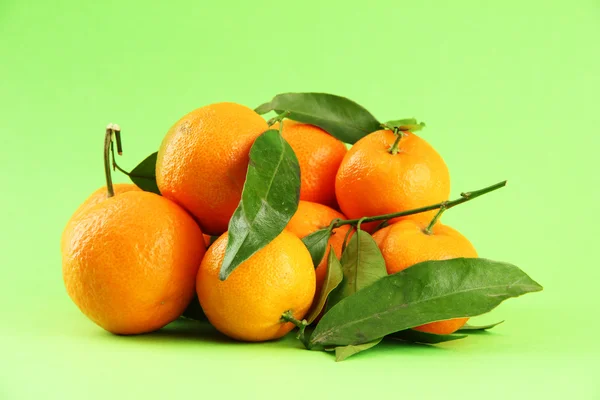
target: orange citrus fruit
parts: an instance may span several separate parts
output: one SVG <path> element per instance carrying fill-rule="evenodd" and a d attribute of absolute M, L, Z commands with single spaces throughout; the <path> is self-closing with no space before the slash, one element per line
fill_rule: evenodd
<path fill-rule="evenodd" d="M 76 213 L 68 223 L 62 235 L 61 246 L 64 283 L 69 296 L 86 316 L 104 329 L 117 334 L 137 334 L 153 331 L 162 327 L 180 316 L 194 295 L 195 276 L 205 251 L 201 230 L 190 216 L 174 202 L 152 193 L 133 190 L 107 199 Z"/>
<path fill-rule="evenodd" d="M 310 255 L 303 242 L 291 233 L 284 230 L 279 236 L 240 265 L 223 282 L 219 278 L 219 271 L 224 258 L 228 237 L 227 232 L 214 242 L 208 250 L 201 264 L 197 277 L 196 285 L 199 301 L 208 319 L 217 330 L 234 339 L 245 341 L 265 341 L 281 337 L 293 329 L 294 324 L 281 322 L 281 317 L 284 312 L 291 310 L 295 318 L 301 320 L 310 308 L 315 292 L 315 274 Z"/>
<path fill-rule="evenodd" d="M 342 142 L 316 126 L 289 120 L 284 120 L 283 124 L 282 135 L 295 152 L 299 162 L 301 173 L 301 182 L 300 199 L 327 205 L 333 207 L 337 207 L 335 192 L 335 177 L 339 166 L 347 150 Z M 279 129 L 278 122 L 271 129 Z"/>
<path fill-rule="evenodd" d="M 404 137 L 399 141 L 399 152 L 392 155 L 389 151 L 396 138 L 393 132 L 388 130 L 381 130 L 370 134 L 361 139 L 348 151 L 341 164 L 336 177 L 336 196 L 342 212 L 351 219 L 403 211 L 438 203 L 449 199 L 450 179 L 448 169 L 442 158 L 425 140 L 410 132 L 406 132 Z M 422 221 L 429 221 L 435 215 L 434 211 L 414 215 L 404 218 Z M 371 231 L 376 227 L 377 223 L 363 224 L 365 230 Z"/>
<path fill-rule="evenodd" d="M 81 213 L 83 213 L 94 206 L 108 199 L 107 191 L 106 187 L 101 187 L 90 195 L 79 207 L 72 216 L 71 218 Z M 114 195 L 117 196 L 123 193 L 131 191 L 141 191 L 140 188 L 133 184 L 113 184 Z"/>
<path fill-rule="evenodd" d="M 227 230 L 229 221 L 240 200 L 248 165 L 250 149 L 255 139 L 268 128 L 265 120 L 251 109 L 235 103 L 218 103 L 194 110 L 183 117 L 172 126 L 166 135 L 159 149 L 156 168 L 157 184 L 163 196 L 174 201 L 189 211 L 195 218 L 204 232 L 211 235 L 219 235 Z"/>
<path fill-rule="evenodd" d="M 296 212 L 287 225 L 286 229 L 301 239 L 319 229 L 328 227 L 333 220 L 338 219 L 347 219 L 344 215 L 337 211 L 327 206 L 321 204 L 305 201 L 300 201 Z M 316 269 L 316 293 L 319 294 L 327 271 L 327 261 L 331 245 L 337 257 L 340 258 L 342 253 L 342 247 L 345 236 L 350 227 L 349 225 L 345 225 L 335 229 L 328 242 L 326 253 L 323 259 Z"/>
<path fill-rule="evenodd" d="M 454 229 L 438 222 L 432 228 L 430 234 L 426 232 L 428 224 L 412 220 L 402 220 L 376 232 L 373 236 L 381 251 L 385 260 L 388 274 L 394 274 L 418 263 L 430 260 L 441 260 L 464 257 L 469 258 L 474 258 L 478 257 L 476 250 L 470 242 L 464 236 Z M 449 334 L 454 332 L 465 324 L 468 318 L 457 318 L 449 320 L 433 322 L 412 329 L 437 334 Z"/>

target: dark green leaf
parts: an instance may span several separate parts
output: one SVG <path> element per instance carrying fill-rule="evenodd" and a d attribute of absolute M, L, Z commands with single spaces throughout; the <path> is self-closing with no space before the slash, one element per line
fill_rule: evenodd
<path fill-rule="evenodd" d="M 330 295 L 327 304 L 328 310 L 343 299 L 372 284 L 381 278 L 387 275 L 387 272 L 384 259 L 374 239 L 366 232 L 359 230 L 352 237 L 342 255 L 341 262 L 344 278 L 342 282 Z"/>
<path fill-rule="evenodd" d="M 327 248 L 327 244 L 329 239 L 331 235 L 331 230 L 328 228 L 324 228 L 311 233 L 303 238 L 302 240 L 305 245 L 309 251 L 315 268 L 320 264 L 325 254 Z"/>
<path fill-rule="evenodd" d="M 444 261 L 429 261 L 420 263 L 398 273 L 384 277 L 353 295 L 342 300 L 325 314 L 316 327 L 310 339 L 310 346 L 314 347 L 343 345 L 364 343 L 403 330 L 431 322 L 460 317 L 470 317 L 488 312 L 508 298 L 542 290 L 541 286 L 517 267 L 511 264 L 476 258 L 458 258 Z"/>
<path fill-rule="evenodd" d="M 293 120 L 318 126 L 340 140 L 347 143 L 354 143 L 368 134 L 381 129 L 381 124 L 365 108 L 346 98 L 326 93 L 284 93 L 276 96 L 269 102 L 258 107 L 254 110 L 261 115 L 271 111 L 275 111 L 280 114 L 284 112 L 289 112 L 288 118 Z"/>
<path fill-rule="evenodd" d="M 306 318 L 306 319 L 309 324 L 315 321 L 323 309 L 330 293 L 342 282 L 343 276 L 342 268 L 339 260 L 338 260 L 332 247 L 331 246 L 328 258 L 327 271 L 325 279 L 318 298 L 314 303 Z"/>
<path fill-rule="evenodd" d="M 382 124 L 387 128 L 392 130 L 397 129 L 401 131 L 406 131 L 415 132 L 420 130 L 426 126 L 424 122 L 419 122 L 413 118 L 408 119 L 392 120 Z"/>
<path fill-rule="evenodd" d="M 156 181 L 156 174 L 155 174 L 157 155 L 157 151 L 145 159 L 128 174 L 133 183 L 143 190 L 146 191 L 160 194 Z"/>
<path fill-rule="evenodd" d="M 183 312 L 182 317 L 189 319 L 197 320 L 202 321 L 206 321 L 207 319 L 200 305 L 198 297 L 196 295 Z"/>
<path fill-rule="evenodd" d="M 274 110 L 272 107 L 272 102 L 274 101 L 269 101 L 271 102 L 264 103 L 255 108 L 255 112 L 261 115 L 263 115 L 270 112 Z"/>
<path fill-rule="evenodd" d="M 467 323 L 457 331 L 474 331 L 487 330 L 492 328 L 504 322 L 505 321 L 500 321 L 495 323 L 484 325 L 475 326 Z"/>
<path fill-rule="evenodd" d="M 379 344 L 382 340 L 381 338 L 363 344 L 353 345 L 339 346 L 335 348 L 336 361 L 338 362 L 343 361 L 349 357 L 358 353 L 369 349 Z"/>
<path fill-rule="evenodd" d="M 250 160 L 241 200 L 229 223 L 228 240 L 225 256 L 220 271 L 220 279 L 225 280 L 235 268 L 269 243 L 280 234 L 296 211 L 298 206 L 300 187 L 300 171 L 297 157 L 291 148 L 277 130 L 268 130 L 257 138 L 250 151 Z"/>
<path fill-rule="evenodd" d="M 388 335 L 387 337 L 397 340 L 419 343 L 434 344 L 461 339 L 466 337 L 469 335 L 463 334 L 449 334 L 443 335 L 423 332 L 411 329 L 408 329 Z"/>

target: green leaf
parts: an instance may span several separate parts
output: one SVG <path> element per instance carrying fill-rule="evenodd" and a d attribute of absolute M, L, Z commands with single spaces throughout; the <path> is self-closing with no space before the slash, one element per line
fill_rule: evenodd
<path fill-rule="evenodd" d="M 128 175 L 134 184 L 135 184 L 144 191 L 152 192 L 161 195 L 157 185 L 155 172 L 156 168 L 157 152 L 150 155 L 134 168 Z"/>
<path fill-rule="evenodd" d="M 206 321 L 207 319 L 200 305 L 198 297 L 195 295 L 182 314 L 183 318 L 202 321 Z"/>
<path fill-rule="evenodd" d="M 495 323 L 484 325 L 480 325 L 478 326 L 466 324 L 458 330 L 459 332 L 464 331 L 476 331 L 487 330 L 492 328 L 504 322 L 505 321 L 500 321 Z"/>
<path fill-rule="evenodd" d="M 210 236 L 209 246 L 213 244 L 220 236 Z"/>
<path fill-rule="evenodd" d="M 339 346 L 335 348 L 336 362 L 343 361 L 349 357 L 358 353 L 369 349 L 379 344 L 383 340 L 380 338 L 369 342 L 356 345 Z"/>
<path fill-rule="evenodd" d="M 254 111 L 259 114 L 262 115 L 266 114 L 274 110 L 272 107 L 273 99 L 272 101 L 265 103 L 262 104 L 255 108 Z"/>
<path fill-rule="evenodd" d="M 516 266 L 506 263 L 477 258 L 458 258 L 449 260 L 423 262 L 395 274 L 384 277 L 371 285 L 342 300 L 327 312 L 316 326 L 309 343 L 310 347 L 335 346 L 364 343 L 400 331 L 431 322 L 461 317 L 470 317 L 488 312 L 508 298 L 542 290 L 541 286 Z"/>
<path fill-rule="evenodd" d="M 433 344 L 462 339 L 469 335 L 463 334 L 449 334 L 443 335 L 423 332 L 411 329 L 410 329 L 397 332 L 387 336 L 392 339 L 418 343 Z"/>
<path fill-rule="evenodd" d="M 254 110 L 261 115 L 274 110 L 279 114 L 289 112 L 288 118 L 293 120 L 318 126 L 333 136 L 344 142 L 352 144 L 368 134 L 381 129 L 381 125 L 371 113 L 361 106 L 347 98 L 325 93 L 284 93 L 276 96 L 269 102 L 258 107 Z"/>
<path fill-rule="evenodd" d="M 228 234 L 228 241 L 225 256 L 220 271 L 220 279 L 225 280 L 235 268 L 269 243 L 282 232 L 297 209 L 299 200 L 300 186 L 300 172 L 298 160 L 292 149 L 277 130 L 267 130 L 256 139 L 250 151 L 250 159 L 245 183 L 243 189 L 241 200 L 229 223 Z"/>
<path fill-rule="evenodd" d="M 397 129 L 401 131 L 407 131 L 414 132 L 418 131 L 422 129 L 426 126 L 424 122 L 419 122 L 413 118 L 408 119 L 392 120 L 381 124 L 388 129 L 392 130 Z"/>
<path fill-rule="evenodd" d="M 341 262 L 344 278 L 341 284 L 331 293 L 326 307 L 330 309 L 343 299 L 372 284 L 381 278 L 387 275 L 385 261 L 374 239 L 366 232 L 359 230 L 352 237 L 342 255 Z"/>
<path fill-rule="evenodd" d="M 306 319 L 309 324 L 315 321 L 323 309 L 327 301 L 329 294 L 342 282 L 343 276 L 342 268 L 339 260 L 338 260 L 332 247 L 331 246 L 328 258 L 327 271 L 325 279 L 318 298 L 314 303 L 306 318 Z"/>
<path fill-rule="evenodd" d="M 303 238 L 302 240 L 305 245 L 310 252 L 314 267 L 317 268 L 321 262 L 325 254 L 327 248 L 327 244 L 329 239 L 331 235 L 331 229 L 327 228 L 324 228 L 311 233 Z"/>

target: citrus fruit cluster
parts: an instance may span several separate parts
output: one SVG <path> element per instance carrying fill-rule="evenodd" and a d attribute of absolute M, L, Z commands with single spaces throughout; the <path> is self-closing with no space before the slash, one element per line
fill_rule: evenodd
<path fill-rule="evenodd" d="M 92 194 L 74 213 L 62 234 L 63 277 L 68 294 L 84 314 L 101 327 L 115 334 L 137 334 L 154 331 L 179 318 L 190 305 L 197 301 L 209 322 L 222 333 L 240 341 L 264 341 L 280 338 L 298 326 L 298 336 L 309 349 L 335 350 L 339 360 L 376 344 L 385 337 L 418 342 L 432 343 L 463 338 L 454 331 L 475 328 L 466 324 L 468 317 L 488 311 L 505 299 L 542 288 L 515 266 L 479 259 L 473 244 L 456 230 L 439 222 L 445 210 L 503 186 L 504 182 L 450 201 L 450 175 L 444 160 L 426 140 L 416 134 L 424 125 L 410 119 L 380 123 L 366 109 L 343 97 L 318 93 L 289 93 L 278 96 L 254 110 L 235 103 L 215 103 L 187 113 L 169 129 L 158 150 L 130 172 L 116 165 L 113 140 L 121 154 L 120 127 L 110 124 L 105 133 L 104 152 L 107 185 Z M 111 166 L 127 174 L 135 184 L 112 184 Z M 275 111 L 275 116 L 268 121 L 260 115 Z"/>

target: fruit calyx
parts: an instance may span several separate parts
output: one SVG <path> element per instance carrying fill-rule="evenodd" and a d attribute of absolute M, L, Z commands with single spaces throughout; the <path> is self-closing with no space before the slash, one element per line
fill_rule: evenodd
<path fill-rule="evenodd" d="M 399 130 L 396 126 L 393 130 L 394 134 L 396 138 L 393 144 L 389 149 L 388 152 L 393 155 L 396 155 L 399 151 L 399 143 L 400 141 L 404 136 L 405 135 L 403 131 Z"/>

